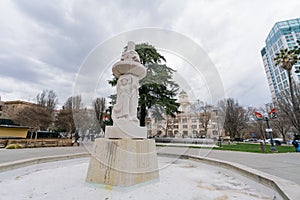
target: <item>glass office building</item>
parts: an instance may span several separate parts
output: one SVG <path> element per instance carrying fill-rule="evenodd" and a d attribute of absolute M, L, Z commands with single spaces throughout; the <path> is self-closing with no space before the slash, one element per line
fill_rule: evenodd
<path fill-rule="evenodd" d="M 269 87 L 272 95 L 272 99 L 276 100 L 282 91 L 286 90 L 289 86 L 287 72 L 279 66 L 276 66 L 274 60 L 275 54 L 279 52 L 281 49 L 288 48 L 290 49 L 297 45 L 297 40 L 300 40 L 300 18 L 294 19 L 285 21 L 277 22 L 273 27 L 268 35 L 267 39 L 265 40 L 266 46 L 261 50 L 261 54 L 263 61 L 264 66 L 267 77 Z M 295 70 L 299 69 L 300 66 L 299 63 L 292 68 L 292 78 L 295 83 L 298 84 L 300 83 L 300 74 L 295 73 Z"/>

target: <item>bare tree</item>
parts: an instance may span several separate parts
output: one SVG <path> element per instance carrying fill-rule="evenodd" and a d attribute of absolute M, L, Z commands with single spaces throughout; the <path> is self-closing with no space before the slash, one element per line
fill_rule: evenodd
<path fill-rule="evenodd" d="M 55 123 L 56 128 L 66 130 L 66 132 L 70 133 L 70 134 L 76 129 L 76 125 L 78 127 L 82 127 L 85 123 L 86 109 L 83 109 L 83 104 L 81 100 L 81 96 L 80 95 L 72 97 L 69 97 L 65 103 L 62 110 L 58 113 Z"/>
<path fill-rule="evenodd" d="M 55 125 L 56 129 L 68 132 L 69 133 L 71 133 L 75 128 L 75 124 L 73 119 L 72 110 L 68 109 L 62 109 L 58 114 L 55 121 Z"/>
<path fill-rule="evenodd" d="M 21 125 L 28 126 L 36 131 L 39 130 L 47 130 L 47 129 L 52 121 L 52 118 L 49 112 L 44 107 L 37 105 L 35 106 L 26 106 L 22 108 L 19 109 L 13 117 L 13 121 Z"/>
<path fill-rule="evenodd" d="M 247 108 L 248 124 L 247 122 L 248 129 L 253 131 L 254 132 L 259 134 L 260 138 L 262 138 L 264 141 L 265 143 L 266 138 L 266 134 L 265 130 L 266 128 L 266 124 L 264 120 L 257 120 L 255 114 L 253 113 L 257 111 L 261 111 L 265 112 L 264 108 L 247 107 L 249 108 Z"/>
<path fill-rule="evenodd" d="M 78 110 L 83 108 L 83 105 L 81 95 L 76 95 L 78 96 L 73 96 L 68 98 L 64 105 L 64 109 Z"/>
<path fill-rule="evenodd" d="M 244 108 L 240 106 L 238 102 L 231 98 L 227 98 L 229 99 L 222 100 L 218 103 L 219 111 L 221 118 L 224 118 L 221 120 L 225 122 L 223 127 L 225 131 L 225 132 L 229 133 L 230 137 L 233 138 L 237 137 L 240 138 L 241 136 L 241 131 L 246 128 L 247 114 Z"/>
<path fill-rule="evenodd" d="M 212 106 L 203 101 L 197 100 L 196 102 L 191 105 L 191 113 L 192 113 L 198 117 L 200 123 L 204 129 L 204 134 L 206 135 L 207 133 L 209 122 L 211 119 L 211 113 L 209 109 L 209 108 L 213 107 Z"/>
<path fill-rule="evenodd" d="M 49 90 L 43 90 L 43 92 L 39 93 L 36 98 L 37 98 L 37 104 L 46 108 L 48 109 L 51 115 L 55 109 L 56 105 L 57 105 L 58 99 L 54 91 L 53 90 L 47 91 Z"/>
<path fill-rule="evenodd" d="M 103 118 L 106 106 L 106 102 L 105 98 L 101 97 L 102 98 L 98 97 L 93 103 L 93 105 L 96 117 L 98 123 L 101 127 L 101 128 L 105 129 L 104 128 Z"/>
<path fill-rule="evenodd" d="M 37 98 L 37 104 L 42 106 L 46 106 L 46 92 L 47 94 L 46 90 L 43 90 L 43 92 L 38 94 L 36 98 Z"/>
<path fill-rule="evenodd" d="M 294 97 L 292 98 L 289 91 L 282 92 L 279 99 L 277 100 L 276 104 L 278 108 L 279 114 L 279 119 L 285 120 L 288 120 L 295 129 L 300 133 L 300 87 L 298 84 L 298 86 L 294 86 Z"/>

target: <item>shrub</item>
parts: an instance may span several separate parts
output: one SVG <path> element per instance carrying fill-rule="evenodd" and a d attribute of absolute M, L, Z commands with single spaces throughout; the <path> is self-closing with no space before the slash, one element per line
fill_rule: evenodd
<path fill-rule="evenodd" d="M 10 144 L 6 146 L 6 149 L 17 149 L 22 148 L 24 147 L 20 144 Z"/>

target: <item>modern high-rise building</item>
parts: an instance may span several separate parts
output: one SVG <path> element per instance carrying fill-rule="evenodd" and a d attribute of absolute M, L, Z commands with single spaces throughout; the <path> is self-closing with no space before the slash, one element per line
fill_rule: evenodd
<path fill-rule="evenodd" d="M 279 22 L 275 23 L 275 24 L 268 35 L 266 41 L 265 39 L 266 46 L 261 50 L 261 54 L 269 86 L 272 96 L 273 101 L 279 97 L 280 93 L 284 91 L 289 88 L 287 72 L 279 66 L 276 66 L 274 59 L 277 53 L 282 49 L 287 48 L 291 49 L 297 44 L 297 40 L 300 40 L 300 18 L 296 19 L 293 19 Z M 296 70 L 300 68 L 299 62 L 292 70 L 292 79 L 295 84 L 300 84 L 300 74 L 295 73 L 295 69 Z"/>

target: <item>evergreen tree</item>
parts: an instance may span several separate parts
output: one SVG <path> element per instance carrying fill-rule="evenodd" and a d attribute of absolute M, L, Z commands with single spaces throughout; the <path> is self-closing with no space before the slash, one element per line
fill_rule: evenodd
<path fill-rule="evenodd" d="M 147 111 L 153 107 L 153 106 L 160 107 L 160 110 L 163 110 L 167 115 L 174 116 L 178 111 L 179 104 L 176 101 L 176 96 L 179 89 L 178 84 L 173 81 L 173 73 L 176 71 L 169 67 L 165 64 L 166 60 L 160 53 L 158 53 L 154 46 L 150 45 L 146 43 L 137 44 L 135 50 L 140 56 L 140 62 L 146 67 L 147 71 L 147 76 L 140 81 L 139 96 L 139 112 L 140 126 L 145 126 L 145 120 L 147 115 Z M 116 85 L 117 79 L 115 76 L 114 79 L 108 82 L 113 86 Z M 125 47 L 126 52 L 127 47 Z M 111 100 L 114 102 L 114 99 Z M 110 97 L 114 97 L 113 95 Z"/>

